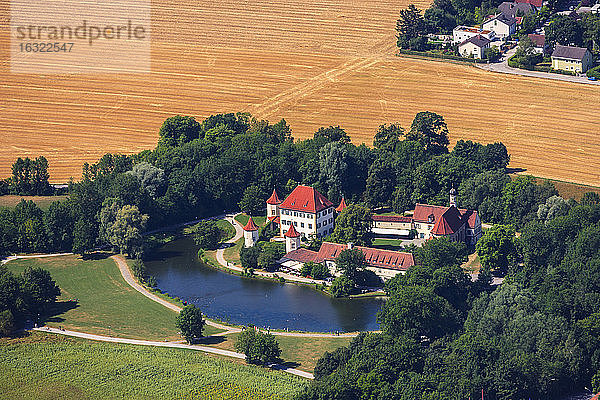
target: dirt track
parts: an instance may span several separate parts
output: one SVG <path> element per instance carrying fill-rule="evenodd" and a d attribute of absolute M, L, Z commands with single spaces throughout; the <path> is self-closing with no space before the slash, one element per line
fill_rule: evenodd
<path fill-rule="evenodd" d="M 466 66 L 393 57 L 395 18 L 405 4 L 386 0 L 376 2 L 318 0 L 248 1 L 221 0 L 200 3 L 189 0 L 158 0 L 153 3 L 152 74 L 123 74 L 38 76 L 9 74 L 6 49 L 7 31 L 0 30 L 0 163 L 0 176 L 7 176 L 15 157 L 44 155 L 50 160 L 52 181 L 61 182 L 72 176 L 78 179 L 83 161 L 92 162 L 106 152 L 134 152 L 154 147 L 158 129 L 165 118 L 175 114 L 195 115 L 199 120 L 217 112 L 250 111 L 258 117 L 274 120 L 285 117 L 298 138 L 308 137 L 320 126 L 332 124 L 344 127 L 356 143 L 370 143 L 378 124 L 398 121 L 407 127 L 417 111 L 435 111 L 445 116 L 454 139 L 465 138 L 484 142 L 504 141 L 512 156 L 511 166 L 525 168 L 532 174 L 596 185 L 600 184 L 599 117 L 600 92 L 597 88 L 525 77 L 501 76 Z M 5 2 L 0 8 L 0 15 L 8 15 Z"/>

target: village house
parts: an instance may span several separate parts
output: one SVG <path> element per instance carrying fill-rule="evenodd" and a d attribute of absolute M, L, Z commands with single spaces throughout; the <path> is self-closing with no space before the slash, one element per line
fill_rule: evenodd
<path fill-rule="evenodd" d="M 477 35 L 466 40 L 459 44 L 458 47 L 459 54 L 463 57 L 472 57 L 476 59 L 481 59 L 486 58 L 486 52 L 490 47 L 490 40 L 480 35 Z"/>
<path fill-rule="evenodd" d="M 308 186 L 298 185 L 285 200 L 280 201 L 275 190 L 271 196 L 267 201 L 267 218 L 279 227 L 281 237 L 290 229 L 293 224 L 298 234 L 303 238 L 317 237 L 317 238 L 332 234 L 334 226 L 334 204 L 314 188 Z"/>
<path fill-rule="evenodd" d="M 516 32 L 517 24 L 517 20 L 512 17 L 508 17 L 503 14 L 499 14 L 489 19 L 482 24 L 482 28 L 485 30 L 489 30 L 493 31 L 498 38 L 505 39 L 512 35 Z"/>
<path fill-rule="evenodd" d="M 545 40 L 545 35 L 539 34 L 528 34 L 529 39 L 530 38 L 534 45 L 534 50 L 536 53 L 546 55 L 549 51 L 549 46 L 547 42 Z"/>
<path fill-rule="evenodd" d="M 568 46 L 556 45 L 554 50 L 551 56 L 552 60 L 552 69 L 567 71 L 578 73 L 584 73 L 593 66 L 592 56 L 588 49 L 572 46 Z"/>
<path fill-rule="evenodd" d="M 303 248 L 299 248 L 295 250 L 288 252 L 279 262 L 283 268 L 295 272 L 299 272 L 304 264 L 308 262 L 321 263 L 327 267 L 333 276 L 338 276 L 341 274 L 337 271 L 335 261 L 343 250 L 355 248 L 359 250 L 364 254 L 367 265 L 366 269 L 373 271 L 379 277 L 383 280 L 388 280 L 400 273 L 405 273 L 409 268 L 415 264 L 413 255 L 409 253 L 378 249 L 374 248 L 341 244 L 328 242 L 323 242 L 318 252 Z"/>
<path fill-rule="evenodd" d="M 514 1 L 518 4 L 525 3 L 532 5 L 534 7 L 538 10 L 542 8 L 543 4 L 543 0 L 516 0 Z"/>
<path fill-rule="evenodd" d="M 474 27 L 458 26 L 453 29 L 453 37 L 452 44 L 458 44 L 463 42 L 466 40 L 479 35 L 491 41 L 493 41 L 496 37 L 496 33 L 492 30 L 487 30 Z"/>
<path fill-rule="evenodd" d="M 417 204 L 413 213 L 412 217 L 398 216 L 373 216 L 373 234 L 380 237 L 407 237 L 411 230 L 416 231 L 416 237 L 420 239 L 427 239 L 446 236 L 453 241 L 460 241 L 470 246 L 474 246 L 483 234 L 480 218 L 476 210 L 459 209 L 456 189 L 451 189 L 450 194 L 450 203 L 449 207 L 424 204 Z"/>
<path fill-rule="evenodd" d="M 528 3 L 504 2 L 497 7 L 499 13 L 508 18 L 512 18 L 516 19 L 519 17 L 535 13 L 536 11 L 535 7 Z"/>

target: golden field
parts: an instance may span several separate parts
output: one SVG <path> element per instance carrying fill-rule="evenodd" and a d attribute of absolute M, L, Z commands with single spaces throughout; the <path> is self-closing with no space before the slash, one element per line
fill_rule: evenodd
<path fill-rule="evenodd" d="M 453 140 L 468 139 L 484 142 L 502 141 L 508 148 L 512 158 L 511 167 L 526 169 L 529 174 L 600 186 L 600 92 L 599 87 L 491 73 L 469 66 L 399 57 L 394 56 L 394 26 L 398 13 L 409 1 L 306 0 L 252 1 L 217 0 L 210 2 L 194 2 L 190 0 L 155 0 L 152 9 L 152 72 L 81 75 L 22 75 L 9 73 L 7 4 L 3 1 L 0 10 L 0 177 L 7 177 L 15 157 L 45 155 L 50 161 L 52 182 L 64 182 L 70 177 L 78 179 L 82 162 L 93 162 L 106 152 L 130 153 L 155 147 L 159 127 L 164 119 L 175 114 L 192 115 L 201 120 L 213 113 L 248 111 L 258 117 L 274 121 L 284 117 L 291 126 L 296 139 L 308 137 L 322 125 L 340 125 L 351 135 L 353 142 L 370 144 L 378 124 L 400 121 L 406 128 L 417 112 L 427 110 L 441 114 L 446 118 Z M 429 1 L 416 4 L 424 9 Z"/>

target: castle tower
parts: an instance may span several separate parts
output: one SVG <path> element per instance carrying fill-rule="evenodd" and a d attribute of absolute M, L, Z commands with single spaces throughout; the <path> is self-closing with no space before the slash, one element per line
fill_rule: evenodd
<path fill-rule="evenodd" d="M 458 208 L 457 196 L 457 192 L 453 187 L 450 191 L 450 206 L 454 206 Z"/>
<path fill-rule="evenodd" d="M 286 248 L 286 253 L 288 253 L 299 248 L 300 246 L 300 233 L 297 232 L 294 226 L 294 224 L 291 224 L 289 230 L 284 234 L 285 238 Z"/>
<path fill-rule="evenodd" d="M 252 217 L 250 217 L 247 224 L 243 227 L 244 233 L 244 239 L 245 247 L 253 247 L 257 243 L 259 236 L 259 229 L 257 225 L 253 221 Z"/>
<path fill-rule="evenodd" d="M 266 202 L 267 206 L 267 218 L 270 219 L 273 217 L 276 217 L 280 215 L 279 210 L 279 206 L 282 202 L 278 197 L 275 189 L 274 189 L 272 194 L 269 199 L 268 198 Z"/>
<path fill-rule="evenodd" d="M 344 198 L 343 196 L 339 205 L 335 210 L 338 214 L 342 212 L 347 206 Z"/>

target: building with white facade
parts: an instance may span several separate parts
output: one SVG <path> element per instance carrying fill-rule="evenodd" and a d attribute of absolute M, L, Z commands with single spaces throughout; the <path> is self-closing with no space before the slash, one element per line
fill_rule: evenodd
<path fill-rule="evenodd" d="M 458 26 L 453 29 L 453 37 L 452 44 L 458 44 L 463 42 L 471 38 L 479 35 L 491 41 L 493 41 L 496 37 L 496 33 L 492 30 L 480 29 L 481 28 L 462 26 Z"/>
<path fill-rule="evenodd" d="M 247 223 L 243 228 L 244 232 L 244 243 L 245 247 L 253 247 L 257 242 L 259 238 L 259 228 L 253 221 L 252 217 L 250 217 Z"/>
<path fill-rule="evenodd" d="M 459 54 L 463 57 L 472 57 L 476 59 L 482 59 L 486 58 L 486 52 L 490 47 L 490 40 L 480 35 L 477 35 L 466 40 L 459 44 L 458 47 Z"/>
<path fill-rule="evenodd" d="M 316 237 L 323 237 L 333 233 L 335 215 L 333 203 L 315 189 L 308 186 L 298 185 L 285 200 L 274 207 L 270 208 L 267 203 L 268 212 L 276 212 L 272 215 L 268 215 L 269 219 L 279 217 L 280 225 L 280 236 L 283 236 L 293 224 L 295 229 L 303 238 Z"/>
<path fill-rule="evenodd" d="M 507 16 L 503 14 L 499 14 L 489 19 L 482 24 L 482 28 L 485 30 L 493 31 L 498 38 L 504 39 L 512 35 L 516 32 L 517 25 L 517 21 L 515 18 Z"/>

